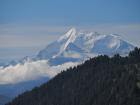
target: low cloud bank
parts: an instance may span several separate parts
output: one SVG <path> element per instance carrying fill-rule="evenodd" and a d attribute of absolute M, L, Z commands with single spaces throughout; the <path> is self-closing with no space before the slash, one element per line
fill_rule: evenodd
<path fill-rule="evenodd" d="M 28 62 L 28 61 L 23 64 L 18 64 L 14 66 L 9 66 L 5 68 L 4 67 L 0 67 L 0 82 L 1 86 L 3 84 L 14 84 L 27 81 L 31 80 L 35 80 L 40 78 L 42 77 L 46 77 L 51 78 L 58 74 L 59 73 L 63 70 L 65 70 L 70 67 L 72 67 L 78 65 L 78 63 L 74 63 L 70 62 L 60 65 L 55 66 L 51 66 L 49 65 L 47 60 L 39 60 L 37 61 L 32 61 Z"/>

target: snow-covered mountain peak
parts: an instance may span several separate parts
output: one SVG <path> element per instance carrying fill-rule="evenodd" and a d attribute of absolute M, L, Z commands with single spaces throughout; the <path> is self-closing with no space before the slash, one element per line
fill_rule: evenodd
<path fill-rule="evenodd" d="M 58 39 L 58 42 L 65 40 L 69 38 L 69 39 L 74 40 L 75 37 L 76 39 L 76 28 L 71 28 L 69 31 Z"/>
<path fill-rule="evenodd" d="M 57 40 L 50 44 L 44 49 L 40 51 L 40 52 L 37 56 L 37 58 L 42 59 L 51 59 L 56 62 L 61 62 L 63 63 L 69 61 L 77 61 L 78 58 L 78 61 L 82 59 L 93 57 L 96 55 L 108 55 L 110 56 L 115 54 L 118 53 L 121 55 L 125 55 L 129 53 L 130 50 L 133 50 L 134 46 L 131 44 L 122 39 L 119 35 L 115 34 L 100 34 L 97 32 L 91 32 L 77 31 L 74 27 L 67 32 L 67 33 L 62 36 Z M 57 60 L 55 60 L 53 59 L 57 59 Z M 59 61 L 58 59 L 59 58 Z M 63 61 L 65 62 L 62 62 Z"/>

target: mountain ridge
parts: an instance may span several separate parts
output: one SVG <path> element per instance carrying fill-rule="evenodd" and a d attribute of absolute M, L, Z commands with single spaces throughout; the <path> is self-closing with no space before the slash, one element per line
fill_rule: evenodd
<path fill-rule="evenodd" d="M 73 58 L 78 58 L 80 59 L 94 57 L 97 55 L 113 55 L 118 53 L 121 55 L 127 55 L 129 52 L 130 51 L 134 49 L 134 46 L 131 44 L 125 41 L 119 36 L 115 34 L 106 34 L 108 35 L 103 34 L 103 35 L 96 32 L 95 33 L 91 32 L 78 32 L 75 28 L 71 28 L 67 33 L 62 36 L 57 40 L 48 45 L 45 49 L 42 50 L 38 53 L 37 58 L 42 59 L 54 59 L 58 57 L 63 57 L 67 58 L 67 56 Z M 76 49 L 72 48 L 72 46 L 77 48 L 79 50 L 77 51 Z M 71 50 L 70 48 L 71 46 Z"/>

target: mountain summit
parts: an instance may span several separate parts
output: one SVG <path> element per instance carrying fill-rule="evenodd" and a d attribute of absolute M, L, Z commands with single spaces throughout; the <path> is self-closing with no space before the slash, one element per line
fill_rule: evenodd
<path fill-rule="evenodd" d="M 107 55 L 111 56 L 118 53 L 121 55 L 127 55 L 129 52 L 130 51 L 134 49 L 134 46 L 120 38 L 119 35 L 113 34 L 107 34 L 107 35 L 96 33 L 98 32 L 78 32 L 75 28 L 71 28 L 67 33 L 62 36 L 57 40 L 48 45 L 45 49 L 41 50 L 37 56 L 38 59 L 49 59 L 51 64 L 61 64 L 70 61 L 80 61 L 84 59 L 84 60 L 88 58 L 94 57 L 98 55 Z"/>

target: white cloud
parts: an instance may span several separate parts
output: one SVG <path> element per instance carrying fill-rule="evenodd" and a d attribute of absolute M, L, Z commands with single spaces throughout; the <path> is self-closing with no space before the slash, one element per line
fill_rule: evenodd
<path fill-rule="evenodd" d="M 24 64 L 18 64 L 14 66 L 9 66 L 5 68 L 1 67 L 0 68 L 0 84 L 13 84 L 26 81 L 31 80 L 40 79 L 38 78 L 45 77 L 51 78 L 53 77 L 57 74 L 63 70 L 65 70 L 70 67 L 77 65 L 79 63 L 75 63 L 69 62 L 61 65 L 53 66 L 49 66 L 47 60 L 40 60 L 36 61 L 30 61 L 29 63 L 29 61 Z"/>

